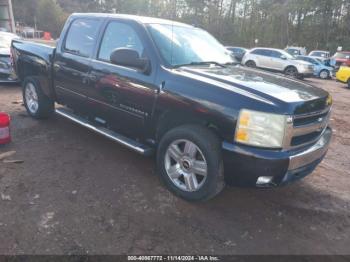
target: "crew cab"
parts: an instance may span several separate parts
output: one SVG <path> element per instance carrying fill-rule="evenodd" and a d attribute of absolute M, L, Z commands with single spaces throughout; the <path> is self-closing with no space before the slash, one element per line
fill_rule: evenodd
<path fill-rule="evenodd" d="M 325 91 L 295 80 L 254 69 L 243 67 L 235 62 L 226 48 L 207 32 L 195 27 L 171 21 L 137 16 L 109 14 L 74 14 L 67 20 L 56 48 L 23 41 L 13 41 L 12 48 L 15 69 L 22 82 L 24 104 L 30 116 L 39 119 L 50 117 L 54 113 L 79 124 L 143 155 L 156 154 L 157 172 L 169 190 L 188 201 L 202 201 L 214 197 L 228 184 L 257 187 L 274 187 L 287 184 L 310 174 L 325 156 L 331 139 L 332 130 L 328 125 L 332 102 L 330 95 Z"/>

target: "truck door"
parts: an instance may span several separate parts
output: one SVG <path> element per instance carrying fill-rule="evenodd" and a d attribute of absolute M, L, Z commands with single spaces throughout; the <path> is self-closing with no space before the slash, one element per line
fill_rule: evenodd
<path fill-rule="evenodd" d="M 71 22 L 64 39 L 61 40 L 56 52 L 54 64 L 54 84 L 58 99 L 63 104 L 65 104 L 74 109 L 86 111 L 86 105 L 88 93 L 88 76 L 90 69 L 91 58 L 95 46 L 97 42 L 98 35 L 102 24 L 102 20 L 93 18 L 77 18 Z"/>
<path fill-rule="evenodd" d="M 151 117 L 155 99 L 159 88 L 154 85 L 155 73 L 155 66 L 153 66 L 150 72 L 144 73 L 134 69 L 112 64 L 109 57 L 116 48 L 128 48 L 137 51 L 140 57 L 149 59 L 151 65 L 152 63 L 149 44 L 146 40 L 145 31 L 140 28 L 137 24 L 127 22 L 122 20 L 111 20 L 106 25 L 104 32 L 102 36 L 100 45 L 91 64 L 90 86 L 91 90 L 89 100 L 89 106 L 95 110 L 96 117 L 100 118 L 107 122 L 109 126 L 130 136 L 137 137 L 142 137 L 145 133 L 145 127 Z"/>

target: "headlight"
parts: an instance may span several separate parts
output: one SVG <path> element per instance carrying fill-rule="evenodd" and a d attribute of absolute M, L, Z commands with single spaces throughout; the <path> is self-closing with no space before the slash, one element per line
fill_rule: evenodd
<path fill-rule="evenodd" d="M 258 112 L 244 109 L 245 110 L 241 110 L 237 124 L 235 136 L 235 141 L 239 143 L 255 146 L 269 148 L 282 148 L 286 125 L 288 116 L 284 115 L 279 115 L 275 114 Z"/>

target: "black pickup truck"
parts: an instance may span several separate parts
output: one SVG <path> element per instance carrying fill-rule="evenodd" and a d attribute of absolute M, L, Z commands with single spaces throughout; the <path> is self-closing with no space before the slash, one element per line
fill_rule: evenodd
<path fill-rule="evenodd" d="M 22 82 L 24 103 L 29 114 L 36 119 L 46 118 L 55 113 L 80 124 L 144 155 L 156 153 L 157 172 L 168 188 L 177 195 L 189 201 L 205 200 L 214 197 L 228 184 L 258 187 L 273 187 L 286 184 L 304 177 L 312 172 L 325 156 L 331 139 L 332 132 L 328 124 L 333 99 L 327 92 L 304 83 L 239 65 L 216 39 L 203 30 L 184 24 L 160 19 L 125 15 L 95 14 L 73 14 L 66 23 L 56 48 L 17 40 L 12 42 L 12 56 L 15 69 Z"/>

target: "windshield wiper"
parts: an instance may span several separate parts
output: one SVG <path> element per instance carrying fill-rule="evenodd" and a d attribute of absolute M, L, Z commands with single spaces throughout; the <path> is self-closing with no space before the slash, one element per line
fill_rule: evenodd
<path fill-rule="evenodd" d="M 177 65 L 174 66 L 174 68 L 177 68 L 187 66 L 194 66 L 207 65 L 211 65 L 213 64 L 220 67 L 226 68 L 227 67 L 223 64 L 219 63 L 215 61 L 205 61 L 201 62 L 193 62 L 185 64 Z"/>

